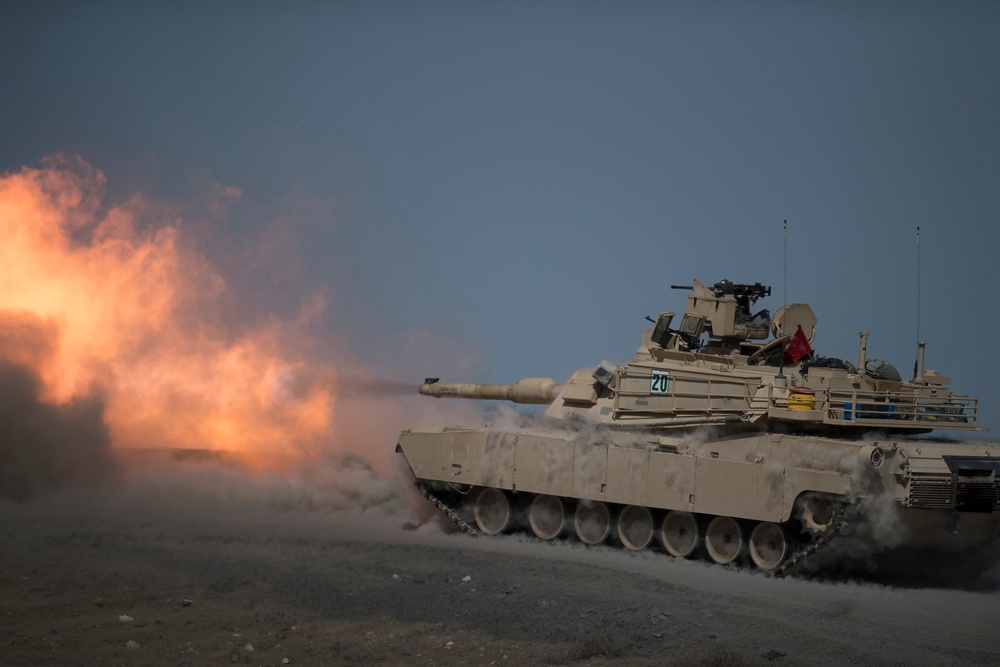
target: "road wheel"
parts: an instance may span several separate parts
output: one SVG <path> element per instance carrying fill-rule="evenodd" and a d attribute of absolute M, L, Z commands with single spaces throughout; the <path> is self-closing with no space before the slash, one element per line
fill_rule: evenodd
<path fill-rule="evenodd" d="M 691 513 L 682 511 L 672 511 L 665 516 L 660 531 L 660 539 L 665 550 L 674 557 L 685 558 L 691 557 L 699 547 L 702 539 L 700 528 L 696 519 Z"/>
<path fill-rule="evenodd" d="M 528 509 L 529 524 L 534 534 L 544 540 L 550 540 L 556 537 L 562 532 L 565 522 L 565 513 L 562 501 L 557 497 L 549 495 L 536 495 Z"/>
<path fill-rule="evenodd" d="M 490 488 L 484 488 L 478 495 L 475 502 L 474 513 L 476 524 L 483 533 L 489 535 L 495 535 L 501 533 L 508 527 L 511 517 L 511 510 L 510 503 L 506 495 L 502 490 Z"/>
<path fill-rule="evenodd" d="M 631 550 L 641 550 L 646 548 L 652 540 L 653 534 L 653 520 L 651 512 L 648 508 L 636 506 L 625 506 L 619 515 L 617 525 L 617 533 L 620 540 L 625 547 Z"/>
<path fill-rule="evenodd" d="M 742 554 L 745 548 L 745 541 L 741 527 L 735 519 L 728 517 L 715 517 L 708 525 L 705 536 L 706 549 L 711 559 L 717 563 L 724 565 L 732 563 Z"/>
<path fill-rule="evenodd" d="M 577 535 L 581 542 L 590 545 L 600 544 L 610 535 L 610 513 L 606 504 L 598 501 L 580 501 L 574 513 L 574 527 Z"/>
<path fill-rule="evenodd" d="M 755 565 L 762 570 L 772 570 L 781 564 L 787 557 L 790 551 L 790 542 L 784 528 L 778 524 L 767 522 L 761 522 L 755 526 L 750 536 L 749 545 L 750 556 Z"/>

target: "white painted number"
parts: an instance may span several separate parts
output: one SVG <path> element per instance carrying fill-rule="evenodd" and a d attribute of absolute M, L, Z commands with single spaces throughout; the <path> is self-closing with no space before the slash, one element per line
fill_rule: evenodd
<path fill-rule="evenodd" d="M 668 393 L 669 377 L 669 371 L 664 371 L 652 370 L 650 393 L 659 393 L 663 394 Z"/>

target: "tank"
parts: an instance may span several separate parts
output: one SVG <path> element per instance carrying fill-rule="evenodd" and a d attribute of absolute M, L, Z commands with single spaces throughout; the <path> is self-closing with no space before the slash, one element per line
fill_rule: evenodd
<path fill-rule="evenodd" d="M 951 392 L 949 378 L 924 367 L 925 344 L 919 343 L 913 378 L 906 381 L 888 362 L 867 358 L 867 333 L 860 334 L 857 362 L 818 356 L 814 349 L 817 319 L 808 304 L 788 304 L 771 313 L 753 306 L 771 293 L 769 286 L 722 281 L 710 286 L 695 280 L 688 289 L 687 306 L 676 325 L 674 311 L 652 318 L 631 361 L 621 366 L 605 361 L 572 374 L 564 384 L 548 378 L 525 378 L 512 385 L 448 383 L 429 377 L 418 389 L 425 396 L 548 405 L 542 414 L 502 415 L 503 426 L 423 425 L 402 431 L 397 448 L 422 494 L 461 529 L 478 536 L 524 530 L 542 540 L 571 539 L 590 545 L 613 543 L 630 550 L 657 549 L 675 558 L 703 558 L 721 565 L 742 565 L 777 576 L 791 571 L 826 572 L 849 570 L 954 582 L 974 578 L 1000 558 L 1000 446 L 978 440 L 944 439 L 930 432 L 980 431 L 978 398 Z"/>

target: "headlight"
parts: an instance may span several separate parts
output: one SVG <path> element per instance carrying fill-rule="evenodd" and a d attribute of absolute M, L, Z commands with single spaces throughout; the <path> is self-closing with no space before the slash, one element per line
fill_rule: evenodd
<path fill-rule="evenodd" d="M 883 450 L 879 447 L 874 447 L 869 455 L 869 459 L 871 463 L 874 468 L 878 468 L 882 465 L 885 460 L 885 454 Z"/>

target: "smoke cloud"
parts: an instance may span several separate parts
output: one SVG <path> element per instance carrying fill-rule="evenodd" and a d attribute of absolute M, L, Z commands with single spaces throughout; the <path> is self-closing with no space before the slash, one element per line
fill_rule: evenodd
<path fill-rule="evenodd" d="M 400 427 L 417 414 L 400 397 L 416 394 L 417 383 L 382 379 L 352 354 L 325 322 L 330 289 L 322 286 L 279 298 L 266 283 L 270 261 L 275 276 L 303 276 L 294 266 L 294 226 L 279 220 L 269 232 L 249 235 L 266 246 L 255 252 L 242 245 L 226 253 L 223 243 L 208 253 L 205 243 L 218 238 L 203 222 L 225 220 L 242 199 L 240 188 L 207 183 L 202 196 L 175 206 L 137 193 L 123 201 L 111 201 L 104 174 L 79 157 L 58 155 L 45 159 L 40 166 L 0 175 L 0 367 L 0 497 L 21 502 L 64 488 L 142 490 L 137 496 L 163 502 L 182 497 L 197 501 L 196 506 L 264 507 L 290 511 L 372 511 L 403 517 L 402 495 L 393 479 L 392 454 Z M 406 355 L 419 359 L 432 338 L 420 330 L 411 333 Z M 226 272 L 252 255 L 253 271 L 230 280 Z M 422 403 L 430 414 L 442 408 Z"/>
<path fill-rule="evenodd" d="M 104 396 L 105 418 L 114 447 L 201 447 L 273 454 L 280 449 L 291 455 L 316 452 L 332 433 L 331 411 L 335 396 L 335 369 L 296 352 L 292 346 L 324 304 L 315 296 L 304 297 L 296 321 L 273 320 L 250 326 L 220 320 L 216 315 L 232 297 L 225 280 L 190 240 L 182 220 L 172 216 L 169 207 L 135 196 L 123 204 L 105 204 L 105 176 L 78 158 L 55 157 L 46 161 L 41 169 L 26 168 L 0 178 L 0 231 L 5 239 L 0 260 L 0 308 L 6 327 L 21 344 L 5 345 L 3 357 L 30 366 L 39 378 L 42 399 L 60 406 L 99 391 Z M 31 329 L 48 331 L 48 346 L 25 345 L 21 332 Z M 222 196 L 238 200 L 239 190 L 228 189 Z"/>
<path fill-rule="evenodd" d="M 401 396 L 412 396 L 418 393 L 419 384 L 411 382 L 404 382 L 382 379 L 357 376 L 347 376 L 342 378 L 340 396 L 344 399 L 383 398 Z"/>
<path fill-rule="evenodd" d="M 41 382 L 28 368 L 0 361 L 0 497 L 19 501 L 71 486 L 95 488 L 109 481 L 113 473 L 113 462 L 110 453 L 110 437 L 104 421 L 104 404 L 98 395 L 74 399 L 58 406 L 41 401 Z"/>

